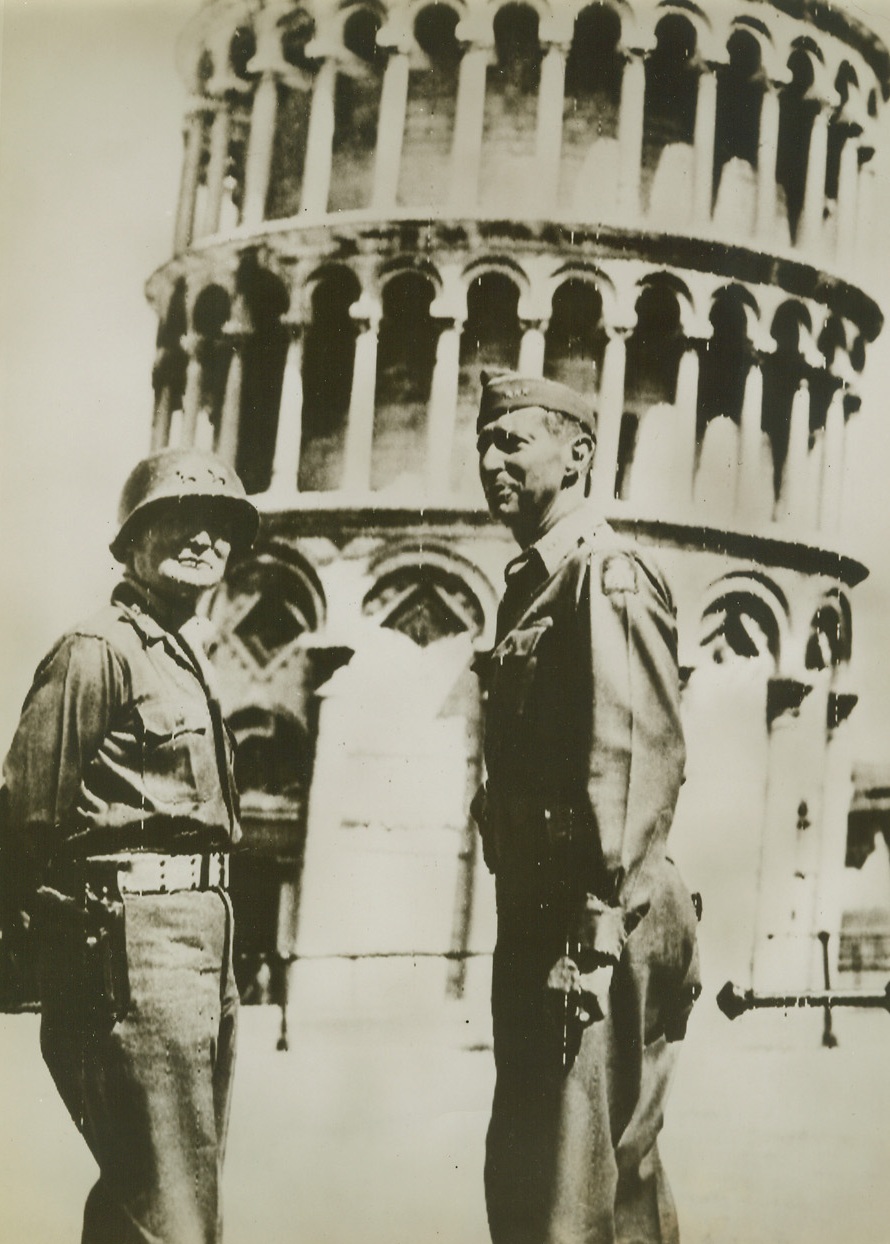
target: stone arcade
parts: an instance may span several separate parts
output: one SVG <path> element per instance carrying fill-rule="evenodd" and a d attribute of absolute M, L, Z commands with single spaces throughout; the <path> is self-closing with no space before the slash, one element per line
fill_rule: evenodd
<path fill-rule="evenodd" d="M 474 648 L 489 645 L 507 541 L 488 521 L 476 475 L 474 428 L 480 368 L 499 364 L 561 379 L 595 396 L 601 425 L 594 480 L 597 499 L 618 527 L 655 546 L 678 596 L 690 765 L 674 841 L 690 883 L 706 892 L 710 980 L 801 989 L 822 984 L 821 931 L 837 968 L 851 768 L 845 722 L 858 697 L 848 681 L 854 589 L 867 570 L 840 542 L 845 445 L 853 421 L 868 419 L 857 392 L 867 349 L 883 325 L 869 254 L 877 123 L 890 85 L 889 53 L 862 21 L 826 3 L 556 3 L 258 3 L 209 0 L 184 36 L 180 58 L 191 89 L 174 255 L 148 282 L 159 320 L 153 443 L 213 445 L 237 467 L 265 516 L 259 545 L 211 605 L 227 711 L 239 741 L 248 848 L 235 870 L 246 996 L 282 1000 L 287 975 L 303 1006 L 355 1016 L 464 1006 L 484 1027 L 492 898 L 466 807 L 478 776 L 480 701 L 469 667 Z"/>

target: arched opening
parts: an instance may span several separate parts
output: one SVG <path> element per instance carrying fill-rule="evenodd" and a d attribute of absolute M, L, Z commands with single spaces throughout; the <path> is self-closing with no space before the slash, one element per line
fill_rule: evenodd
<path fill-rule="evenodd" d="M 702 354 L 700 363 L 696 428 L 697 444 L 701 446 L 707 425 L 717 417 L 725 417 L 740 425 L 746 378 L 751 357 L 751 346 L 748 340 L 746 312 L 742 292 L 737 288 L 721 290 L 716 296 L 709 317 L 713 333 L 706 350 Z"/>
<path fill-rule="evenodd" d="M 666 283 L 658 281 L 644 287 L 636 304 L 636 324 L 627 344 L 626 355 L 624 410 L 619 439 L 616 495 L 624 500 L 629 496 L 634 461 L 640 424 L 651 408 L 657 405 L 673 405 L 676 399 L 678 368 L 685 344 L 677 295 Z"/>
<path fill-rule="evenodd" d="M 164 447 L 170 440 L 172 417 L 177 412 L 181 421 L 188 359 L 181 342 L 188 330 L 185 280 L 181 277 L 175 284 L 164 315 L 160 322 L 156 340 L 156 354 L 152 377 L 155 400 L 155 429 L 153 442 L 156 448 Z"/>
<path fill-rule="evenodd" d="M 526 4 L 510 3 L 498 10 L 494 18 L 495 64 L 488 68 L 480 176 L 480 201 L 486 211 L 501 211 L 507 214 L 515 213 L 517 203 L 523 202 L 535 172 L 535 151 L 541 54 L 538 36 L 539 19 L 536 11 Z"/>
<path fill-rule="evenodd" d="M 195 347 L 197 359 L 201 366 L 201 381 L 192 441 L 200 448 L 211 449 L 218 433 L 222 409 L 230 347 L 223 331 L 231 312 L 231 300 L 228 292 L 219 285 L 211 284 L 202 289 L 196 298 L 192 313 L 192 325 L 197 339 Z M 186 430 L 184 440 L 190 437 Z"/>
<path fill-rule="evenodd" d="M 281 281 L 250 258 L 246 258 L 239 269 L 237 287 L 245 311 L 247 332 L 242 343 L 242 383 L 240 405 L 240 425 L 237 446 L 236 466 L 248 493 L 266 491 L 270 483 L 278 423 L 285 360 L 288 346 L 287 333 L 281 321 L 289 306 L 289 297 Z"/>
<path fill-rule="evenodd" d="M 306 834 L 306 813 L 314 759 L 316 724 L 291 713 L 249 706 L 232 713 L 228 723 L 235 740 L 235 777 L 241 800 L 242 841 L 232 862 L 229 890 L 235 916 L 234 969 L 242 1001 L 247 1004 L 287 1004 L 286 962 L 292 950 L 282 930 L 294 919 L 298 903 Z"/>
<path fill-rule="evenodd" d="M 352 382 L 356 329 L 348 311 L 361 294 L 358 279 L 347 269 L 338 268 L 329 272 L 318 282 L 311 299 L 311 318 L 305 332 L 303 364 L 303 404 L 302 433 L 298 485 L 300 491 L 327 491 L 340 487 Z"/>
<path fill-rule="evenodd" d="M 814 120 L 820 104 L 808 95 L 814 83 L 814 73 L 808 52 L 796 47 L 789 58 L 788 65 L 793 79 L 781 92 L 776 180 L 784 200 L 784 208 L 792 241 L 796 240 L 804 199 L 810 143 Z"/>
<path fill-rule="evenodd" d="M 256 38 L 253 30 L 250 26 L 240 25 L 234 30 L 229 46 L 229 66 L 235 76 L 244 81 L 250 81 L 249 63 L 256 53 Z"/>
<path fill-rule="evenodd" d="M 343 42 L 351 57 L 341 68 L 336 81 L 334 108 L 334 133 L 332 147 L 332 163 L 328 205 L 330 211 L 357 210 L 370 204 L 377 142 L 380 100 L 386 55 L 375 40 L 382 21 L 377 13 L 363 6 L 352 11 L 344 23 Z"/>
<path fill-rule="evenodd" d="M 444 201 L 448 185 L 461 52 L 455 33 L 458 20 L 458 13 L 445 3 L 435 3 L 422 8 L 415 19 L 414 36 L 420 50 L 419 63 L 411 63 L 397 197 L 399 204 L 438 204 Z"/>
<path fill-rule="evenodd" d="M 476 638 L 484 629 L 484 615 L 481 605 L 459 575 L 428 564 L 405 565 L 385 575 L 378 581 L 363 603 L 363 613 L 378 620 L 379 625 L 404 634 L 420 647 L 426 647 L 437 640 L 467 633 Z"/>
<path fill-rule="evenodd" d="M 371 465 L 371 488 L 376 491 L 392 487 L 407 487 L 415 493 L 423 488 L 427 438 L 427 415 L 437 338 L 436 325 L 429 313 L 435 290 L 431 281 L 417 272 L 402 273 L 388 281 L 383 291 L 383 314 L 379 330 L 373 442 Z"/>
<path fill-rule="evenodd" d="M 205 47 L 202 49 L 198 58 L 195 70 L 195 82 L 198 89 L 203 91 L 213 76 L 214 72 L 214 59 L 209 49 Z"/>
<path fill-rule="evenodd" d="M 720 665 L 736 662 L 750 662 L 762 665 L 769 674 L 779 666 L 780 634 L 777 616 L 770 604 L 759 595 L 740 587 L 724 594 L 707 608 L 702 620 L 701 647 L 712 663 Z"/>
<path fill-rule="evenodd" d="M 805 653 L 805 669 L 813 671 L 830 670 L 849 662 L 852 652 L 852 615 L 848 600 L 838 593 L 832 593 L 818 608 L 811 621 Z"/>
<path fill-rule="evenodd" d="M 826 426 L 828 411 L 831 401 L 841 384 L 840 376 L 844 371 L 843 366 L 839 369 L 834 366 L 837 353 L 846 353 L 846 334 L 842 320 L 836 316 L 829 316 L 818 338 L 817 347 L 824 360 L 824 366 L 811 369 L 808 376 L 810 393 L 810 429 L 811 443 L 819 438 Z"/>
<path fill-rule="evenodd" d="M 515 368 L 518 362 L 521 334 L 518 318 L 519 287 L 508 276 L 497 272 L 487 272 L 475 277 L 467 290 L 467 319 L 461 336 L 458 402 L 452 470 L 452 485 L 456 494 L 477 499 L 481 496 L 476 455 L 476 421 L 481 390 L 480 373 L 483 368 Z"/>
<path fill-rule="evenodd" d="M 249 558 L 237 564 L 230 573 L 219 600 L 214 600 L 211 613 L 222 634 L 228 637 L 228 642 L 236 641 L 242 659 L 246 656 L 258 670 L 268 672 L 285 659 L 295 657 L 295 646 L 301 637 L 318 629 L 323 607 L 318 594 L 300 570 L 268 555 Z"/>
<path fill-rule="evenodd" d="M 696 32 L 691 23 L 680 15 L 672 14 L 662 19 L 656 28 L 657 44 L 646 63 L 646 79 L 641 177 L 641 185 L 644 207 L 656 211 L 664 204 L 690 204 L 692 179 L 690 175 L 698 88 L 698 72 L 695 66 Z"/>
<path fill-rule="evenodd" d="M 203 137 L 194 214 L 194 237 L 231 231 L 241 223 L 247 149 L 250 125 L 250 90 L 242 89 L 227 90 L 215 107 L 209 108 L 203 119 Z M 236 28 L 230 40 L 228 50 L 228 72 L 246 86 L 252 85 L 255 76 L 248 67 L 256 51 L 256 38 L 251 26 L 243 25 Z"/>
<path fill-rule="evenodd" d="M 848 62 L 843 62 L 835 79 L 835 86 L 841 102 L 830 118 L 828 130 L 825 188 L 825 217 L 832 227 L 837 230 L 841 194 L 841 169 L 843 153 L 848 144 L 854 144 L 862 128 L 851 121 L 849 114 L 852 94 L 858 90 L 858 80 L 855 72 Z M 853 186 L 846 189 L 855 191 L 855 181 L 858 176 L 858 158 L 853 166 L 855 174 Z M 847 211 L 856 210 L 849 200 L 845 206 Z"/>
<path fill-rule="evenodd" d="M 598 387 L 606 341 L 606 335 L 602 320 L 602 299 L 595 285 L 590 281 L 572 278 L 560 284 L 553 296 L 552 310 L 545 341 L 544 375 L 561 382 L 593 398 Z"/>
<path fill-rule="evenodd" d="M 561 206 L 573 206 L 582 218 L 595 213 L 599 205 L 614 197 L 614 177 L 623 63 L 618 49 L 621 33 L 620 18 L 613 8 L 604 4 L 591 4 L 575 18 L 573 39 L 566 64 L 559 202 Z"/>
<path fill-rule="evenodd" d="M 778 310 L 774 318 L 771 333 L 776 343 L 776 350 L 763 358 L 763 406 L 762 425 L 771 443 L 775 494 L 778 499 L 788 450 L 792 403 L 801 381 L 808 373 L 801 346 L 801 334 L 808 321 L 806 310 L 798 303 L 786 302 Z"/>
<path fill-rule="evenodd" d="M 202 110 L 199 115 L 199 151 L 194 201 L 192 211 L 192 228 L 190 240 L 202 236 L 207 212 L 208 190 L 208 170 L 210 158 L 210 141 L 213 113 L 208 107 L 206 111 Z M 212 61 L 208 61 L 212 67 Z"/>
<path fill-rule="evenodd" d="M 258 805 L 270 801 L 291 800 L 304 794 L 311 776 L 312 756 L 305 730 L 300 722 L 281 714 L 274 714 L 258 708 L 243 710 L 230 717 L 229 724 L 237 740 L 235 767 L 236 784 L 245 805 Z"/>
<path fill-rule="evenodd" d="M 758 149 L 763 98 L 766 87 L 759 42 L 749 32 L 738 30 L 731 35 L 727 45 L 729 64 L 718 68 L 713 187 L 716 203 L 716 218 L 727 224 L 737 223 L 741 227 L 753 228 L 756 212 Z"/>
<path fill-rule="evenodd" d="M 299 210 L 305 167 L 306 146 L 311 105 L 311 80 L 312 62 L 305 56 L 305 46 L 315 34 L 315 22 L 304 9 L 298 9 L 289 15 L 281 27 L 281 49 L 284 60 L 299 72 L 286 82 L 279 78 L 276 83 L 277 95 L 276 121 L 272 155 L 270 183 L 266 207 L 266 218 L 276 219 L 295 215 Z M 295 84 L 301 74 L 306 76 L 303 85 Z"/>

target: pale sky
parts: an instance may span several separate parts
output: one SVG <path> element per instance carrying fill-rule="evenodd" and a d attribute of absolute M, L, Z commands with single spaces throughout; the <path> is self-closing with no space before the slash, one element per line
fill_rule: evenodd
<path fill-rule="evenodd" d="M 197 5 L 180 0 L 5 0 L 0 98 L 0 502 L 0 566 L 7 603 L 3 618 L 0 675 L 0 750 L 4 752 L 35 663 L 61 630 L 97 607 L 114 578 L 114 561 L 106 551 L 122 479 L 148 446 L 152 400 L 150 378 L 156 321 L 142 291 L 149 273 L 170 256 L 180 164 L 182 116 L 186 94 L 174 64 L 177 35 Z"/>
<path fill-rule="evenodd" d="M 0 98 L 0 566 L 7 604 L 0 628 L 0 755 L 4 754 L 35 665 L 59 633 L 103 600 L 115 578 L 115 563 L 107 551 L 121 480 L 148 445 L 152 401 L 150 377 L 156 321 L 142 291 L 149 274 L 170 256 L 180 168 L 182 119 L 187 95 L 176 68 L 176 39 L 199 6 L 192 0 L 0 0 L 4 17 Z M 851 549 L 872 565 L 872 579 L 854 593 L 854 686 L 862 698 L 854 719 L 863 756 L 890 761 L 890 654 L 885 636 L 890 615 L 890 560 L 885 549 L 890 513 L 890 328 L 871 349 L 851 471 L 855 507 L 846 526 Z M 855 7 L 890 42 L 890 0 Z M 875 247 L 875 271 L 890 289 L 890 245 Z M 890 205 L 890 178 L 884 177 L 883 201 Z"/>

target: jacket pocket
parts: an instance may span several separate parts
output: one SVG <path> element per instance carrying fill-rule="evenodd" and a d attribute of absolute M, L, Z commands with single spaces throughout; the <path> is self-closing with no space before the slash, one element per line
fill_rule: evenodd
<path fill-rule="evenodd" d="M 141 761 L 141 779 L 145 792 L 152 800 L 164 805 L 203 802 L 212 797 L 216 776 L 215 757 L 210 722 L 190 707 L 166 700 L 156 699 L 144 701 L 137 706 L 140 735 Z"/>
<path fill-rule="evenodd" d="M 490 711 L 507 716 L 518 716 L 523 713 L 533 684 L 540 656 L 540 643 L 552 625 L 552 619 L 548 617 L 511 631 L 491 653 L 488 669 Z"/>

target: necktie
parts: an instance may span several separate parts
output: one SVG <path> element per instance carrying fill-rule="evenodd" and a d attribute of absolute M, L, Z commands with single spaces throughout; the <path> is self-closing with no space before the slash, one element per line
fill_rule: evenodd
<path fill-rule="evenodd" d="M 515 624 L 527 607 L 536 591 L 547 579 L 547 571 L 539 553 L 535 548 L 531 548 L 507 565 L 505 572 L 506 588 L 499 608 L 496 637 L 498 643 Z"/>

